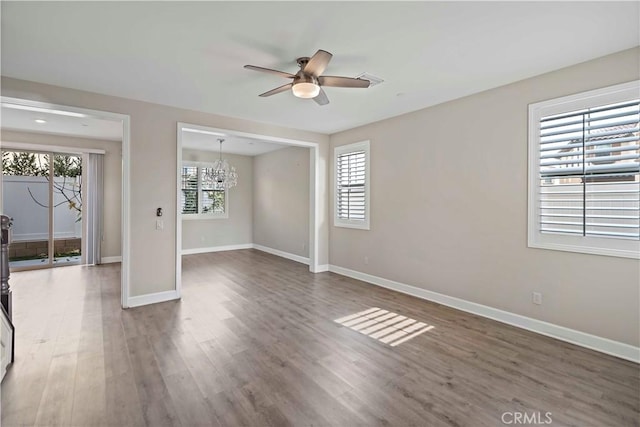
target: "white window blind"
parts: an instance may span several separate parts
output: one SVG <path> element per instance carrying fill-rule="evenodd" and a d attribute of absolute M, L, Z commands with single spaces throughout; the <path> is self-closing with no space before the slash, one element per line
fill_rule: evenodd
<path fill-rule="evenodd" d="M 182 166 L 182 194 L 181 201 L 183 214 L 198 214 L 198 174 L 197 167 L 193 166 Z"/>
<path fill-rule="evenodd" d="M 182 168 L 181 177 L 181 211 L 184 219 L 228 218 L 227 205 L 227 194 L 225 190 L 219 190 L 215 189 L 215 183 L 211 182 L 207 177 L 207 171 L 211 171 L 211 166 L 207 164 L 199 164 L 184 163 Z"/>
<path fill-rule="evenodd" d="M 367 140 L 366 142 L 337 147 L 335 159 L 335 188 L 336 194 L 335 217 L 336 225 L 358 228 L 368 228 L 369 224 L 368 211 L 369 202 L 368 187 L 368 171 L 369 145 Z"/>
<path fill-rule="evenodd" d="M 541 118 L 540 124 L 540 216 L 540 231 L 551 232 L 636 239 L 640 238 L 639 157 L 639 101 L 635 101 L 609 105 Z"/>
<path fill-rule="evenodd" d="M 365 151 L 359 151 L 357 152 L 349 153 L 338 156 L 337 165 L 337 177 L 338 181 L 337 192 L 337 201 L 338 217 L 342 219 L 364 220 L 365 214 Z"/>
<path fill-rule="evenodd" d="M 583 99 L 547 104 L 537 109 L 538 114 L 531 126 L 535 126 L 534 135 L 537 164 L 530 164 L 535 170 L 534 188 L 529 190 L 534 196 L 533 204 L 535 217 L 533 223 L 530 218 L 530 246 L 533 232 L 544 236 L 532 240 L 564 244 L 578 251 L 581 244 L 587 245 L 590 253 L 639 257 L 633 254 L 640 236 L 640 142 L 639 138 L 640 108 L 640 91 L 626 90 L 598 91 L 598 95 L 590 94 Z M 637 242 L 632 244 L 616 243 L 623 240 Z M 565 241 L 559 240 L 555 236 L 568 236 Z"/>

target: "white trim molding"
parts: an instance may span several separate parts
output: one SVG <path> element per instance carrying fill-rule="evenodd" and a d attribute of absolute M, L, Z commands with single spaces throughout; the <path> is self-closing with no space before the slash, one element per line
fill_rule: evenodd
<path fill-rule="evenodd" d="M 101 260 L 101 264 L 115 263 L 122 262 L 122 257 L 120 256 L 112 256 L 108 257 L 102 257 Z"/>
<path fill-rule="evenodd" d="M 3 149 L 23 150 L 41 152 L 50 152 L 68 154 L 82 154 L 87 153 L 104 154 L 107 152 L 102 149 L 96 149 L 80 147 L 71 147 L 52 145 L 37 144 L 33 143 L 11 142 L 7 142 L 3 141 L 2 143 Z"/>
<path fill-rule="evenodd" d="M 329 271 L 375 285 L 434 302 L 524 329 L 570 343 L 637 363 L 640 363 L 640 348 L 616 341 L 575 330 L 491 307 L 442 294 L 402 283 L 334 265 L 329 265 Z"/>
<path fill-rule="evenodd" d="M 220 246 L 208 247 L 195 248 L 187 249 L 182 249 L 181 254 L 186 255 L 198 254 L 215 252 L 228 251 L 238 250 L 245 249 L 251 249 L 255 246 L 251 243 L 241 244 Z"/>
<path fill-rule="evenodd" d="M 330 271 L 330 266 L 327 264 L 321 264 L 323 265 L 318 265 L 314 271 L 311 272 L 315 273 L 319 273 L 326 272 Z"/>
<path fill-rule="evenodd" d="M 304 257 L 276 249 L 256 244 L 252 244 L 254 249 L 258 250 L 278 256 L 298 262 L 309 266 L 309 258 Z"/>
<path fill-rule="evenodd" d="M 163 302 L 180 299 L 180 298 L 176 290 L 170 290 L 172 291 L 167 291 L 137 296 L 131 297 L 128 298 L 128 307 L 130 308 Z"/>
<path fill-rule="evenodd" d="M 176 157 L 177 161 L 176 166 L 176 203 L 175 207 L 176 211 L 175 238 L 175 243 L 176 247 L 175 254 L 175 287 L 178 297 L 181 297 L 182 283 L 182 219 L 181 196 L 181 190 L 182 186 L 181 182 L 182 178 L 181 172 L 182 164 L 182 138 L 184 125 L 180 122 L 177 123 L 176 146 Z"/>

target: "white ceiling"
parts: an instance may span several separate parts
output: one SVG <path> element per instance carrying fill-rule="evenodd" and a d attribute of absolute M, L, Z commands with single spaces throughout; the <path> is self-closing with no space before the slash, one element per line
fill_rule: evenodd
<path fill-rule="evenodd" d="M 332 133 L 454 99 L 639 45 L 639 2 L 229 2 L 1 2 L 2 75 L 18 78 L 319 132 Z M 311 100 L 298 99 L 288 92 L 263 99 L 256 95 L 288 82 L 278 77 L 241 68 L 248 63 L 295 73 L 295 57 L 310 56 L 320 48 L 335 54 L 325 74 L 352 76 L 367 72 L 383 78 L 386 82 L 369 89 L 326 88 L 331 104 L 321 107 Z"/>
<path fill-rule="evenodd" d="M 2 129 L 70 136 L 117 141 L 122 141 L 122 122 L 106 120 L 90 117 L 83 117 L 81 118 L 43 112 L 37 112 L 25 110 L 19 110 L 8 108 L 3 104 L 0 113 L 0 122 Z M 38 123 L 34 120 L 45 120 L 47 123 Z"/>
<path fill-rule="evenodd" d="M 267 142 L 262 140 L 232 135 L 214 135 L 196 132 L 183 131 L 182 136 L 182 145 L 183 149 L 189 149 L 209 151 L 220 151 L 219 139 L 223 139 L 222 152 L 226 153 L 250 156 L 255 156 L 288 147 L 289 145 Z"/>

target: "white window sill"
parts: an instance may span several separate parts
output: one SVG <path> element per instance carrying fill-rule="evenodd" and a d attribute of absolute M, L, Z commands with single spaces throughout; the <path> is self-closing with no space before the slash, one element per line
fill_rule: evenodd
<path fill-rule="evenodd" d="M 223 219 L 227 219 L 229 218 L 228 214 L 181 214 L 181 219 L 184 220 L 210 220 Z"/>
<path fill-rule="evenodd" d="M 368 222 L 364 221 L 354 221 L 350 222 L 344 221 L 335 221 L 334 224 L 335 227 L 348 228 L 367 230 L 371 230 Z"/>
<path fill-rule="evenodd" d="M 592 244 L 592 242 L 583 244 L 572 244 L 567 242 L 551 241 L 530 240 L 527 247 L 540 249 L 555 250 L 578 253 L 636 259 L 640 259 L 640 242 L 631 240 L 623 241 L 611 241 L 611 247 L 604 247 L 601 245 Z"/>

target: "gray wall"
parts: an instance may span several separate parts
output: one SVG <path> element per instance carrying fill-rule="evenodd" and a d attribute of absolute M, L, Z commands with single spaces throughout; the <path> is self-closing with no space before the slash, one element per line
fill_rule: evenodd
<path fill-rule="evenodd" d="M 182 250 L 220 246 L 244 244 L 252 243 L 253 187 L 253 157 L 228 154 L 222 156 L 229 161 L 230 165 L 234 166 L 238 174 L 238 185 L 228 190 L 228 218 L 212 219 L 182 219 Z M 183 161 L 214 162 L 219 156 L 217 152 L 192 150 L 183 150 Z"/>
<path fill-rule="evenodd" d="M 308 148 L 294 147 L 289 147 L 254 157 L 253 230 L 253 243 L 305 257 L 309 257 L 309 229 L 310 183 L 309 171 L 310 165 L 310 153 Z"/>
<path fill-rule="evenodd" d="M 640 345 L 640 264 L 638 260 L 527 248 L 527 105 L 531 103 L 638 79 L 640 50 L 636 48 L 419 111 L 332 135 L 331 147 L 368 139 L 371 143 L 371 231 L 330 227 L 330 263 L 336 265 L 527 316 L 636 346 Z M 543 305 L 532 305 L 531 294 L 533 290 L 543 292 Z M 333 192 L 331 188 L 329 202 L 333 210 Z"/>
<path fill-rule="evenodd" d="M 122 166 L 122 145 L 120 141 L 111 141 L 46 134 L 12 131 L 2 129 L 1 136 L 3 142 L 14 142 L 84 148 L 101 149 L 105 151 L 104 164 L 104 208 L 103 212 L 104 218 L 103 226 L 104 236 L 102 244 L 102 257 L 112 257 L 121 256 L 121 224 Z"/>

